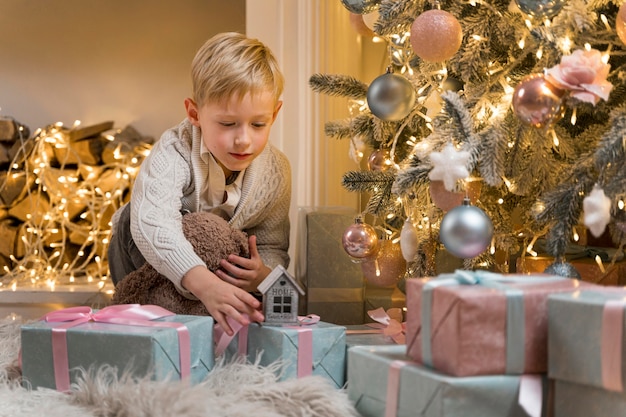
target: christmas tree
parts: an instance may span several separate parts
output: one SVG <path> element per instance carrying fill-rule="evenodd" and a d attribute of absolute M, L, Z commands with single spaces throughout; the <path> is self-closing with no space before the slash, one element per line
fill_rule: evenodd
<path fill-rule="evenodd" d="M 375 249 L 376 237 L 399 243 L 411 276 L 428 276 L 435 273 L 435 252 L 444 249 L 463 260 L 466 269 L 493 268 L 507 273 L 509 257 L 533 253 L 535 243 L 541 238 L 546 252 L 556 260 L 550 271 L 565 276 L 576 276 L 564 258 L 569 247 L 583 231 L 598 237 L 608 230 L 614 245 L 622 250 L 626 240 L 624 197 L 626 190 L 626 166 L 623 162 L 626 143 L 625 73 L 626 9 L 620 2 L 608 0 L 495 0 L 491 1 L 339 0 L 350 13 L 351 20 L 367 27 L 388 45 L 388 71 L 367 84 L 348 74 L 314 74 L 310 79 L 310 88 L 319 93 L 346 98 L 354 114 L 347 120 L 329 120 L 324 128 L 328 137 L 350 140 L 354 156 L 364 149 L 369 149 L 368 168 L 345 172 L 342 184 L 347 189 L 367 196 L 362 218 L 354 222 L 362 236 L 345 249 L 355 260 L 368 262 L 380 255 Z M 361 240 L 371 232 L 369 222 L 376 232 L 373 240 Z"/>

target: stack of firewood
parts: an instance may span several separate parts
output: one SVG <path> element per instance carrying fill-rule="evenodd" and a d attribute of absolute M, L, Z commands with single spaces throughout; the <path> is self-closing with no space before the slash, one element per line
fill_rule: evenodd
<path fill-rule="evenodd" d="M 39 129 L 31 136 L 25 126 L 12 119 L 0 119 L 0 211 L 0 285 L 21 285 L 56 284 L 105 281 L 108 275 L 106 249 L 110 232 L 110 221 L 114 211 L 127 201 L 138 168 L 152 146 L 153 138 L 143 136 L 131 126 L 116 130 L 112 121 L 85 127 L 77 125 L 71 128 L 56 124 Z"/>

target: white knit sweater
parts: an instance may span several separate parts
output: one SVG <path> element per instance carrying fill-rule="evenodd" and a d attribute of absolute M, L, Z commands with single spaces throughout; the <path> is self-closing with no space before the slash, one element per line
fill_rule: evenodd
<path fill-rule="evenodd" d="M 200 193 L 207 178 L 208 166 L 201 158 L 201 131 L 185 120 L 178 125 L 166 131 L 154 145 L 148 157 L 143 161 L 133 187 L 131 198 L 131 232 L 136 245 L 146 259 L 157 271 L 170 279 L 181 293 L 190 298 L 195 298 L 181 286 L 181 279 L 191 268 L 205 264 L 195 253 L 191 245 L 185 238 L 182 231 L 182 210 L 199 211 Z M 262 261 L 271 269 L 280 264 L 286 267 L 289 263 L 288 249 L 289 245 L 289 210 L 291 194 L 291 172 L 289 162 L 284 154 L 268 143 L 264 150 L 245 171 L 240 201 L 229 223 L 234 227 L 257 237 L 257 244 Z"/>

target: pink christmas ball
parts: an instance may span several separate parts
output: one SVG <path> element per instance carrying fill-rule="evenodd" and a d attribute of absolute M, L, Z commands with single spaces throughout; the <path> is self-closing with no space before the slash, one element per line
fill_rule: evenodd
<path fill-rule="evenodd" d="M 372 37 L 376 34 L 367 26 L 364 19 L 364 15 L 354 13 L 350 13 L 349 18 L 350 24 L 357 34 L 367 37 Z"/>
<path fill-rule="evenodd" d="M 390 161 L 390 153 L 388 149 L 379 149 L 373 151 L 370 155 L 368 159 L 368 167 L 370 171 L 384 171 L 388 170 L 391 166 Z"/>
<path fill-rule="evenodd" d="M 377 257 L 369 259 L 362 263 L 361 266 L 364 277 L 370 284 L 379 287 L 393 287 L 403 278 L 406 272 L 407 263 L 404 258 L 399 243 L 394 243 L 390 240 L 385 240 L 381 242 L 379 251 Z"/>
<path fill-rule="evenodd" d="M 538 128 L 549 127 L 559 121 L 562 117 L 565 109 L 562 104 L 562 99 L 565 93 L 546 80 L 543 74 L 532 74 L 523 78 L 514 90 L 512 101 L 513 110 L 517 117 L 524 123 Z"/>
<path fill-rule="evenodd" d="M 410 30 L 410 43 L 415 54 L 423 60 L 429 62 L 441 62 L 449 59 L 456 54 L 462 43 L 463 35 L 461 26 L 457 19 L 450 13 L 442 10 L 433 9 L 420 14 L 413 23 Z"/>
<path fill-rule="evenodd" d="M 358 217 L 353 224 L 346 229 L 342 237 L 342 244 L 347 254 L 351 257 L 354 262 L 361 262 L 368 258 L 376 256 L 379 250 L 379 242 L 377 234 L 373 227 L 365 223 Z"/>
<path fill-rule="evenodd" d="M 445 187 L 443 181 L 436 180 L 434 181 L 430 181 L 429 188 L 432 201 L 437 207 L 444 211 L 448 211 L 462 204 L 465 196 L 469 197 L 472 204 L 476 202 L 480 196 L 482 187 L 482 183 L 480 179 L 476 178 L 471 178 L 465 182 L 465 191 L 454 192 L 448 191 Z"/>

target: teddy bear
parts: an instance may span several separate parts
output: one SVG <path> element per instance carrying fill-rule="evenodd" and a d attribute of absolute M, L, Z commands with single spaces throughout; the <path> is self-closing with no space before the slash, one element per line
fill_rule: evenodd
<path fill-rule="evenodd" d="M 156 271 L 147 261 L 143 266 L 129 274 L 117 283 L 111 302 L 115 304 L 131 304 L 158 305 L 176 314 L 189 315 L 210 315 L 200 300 L 192 300 L 185 297 L 178 292 L 171 281 Z M 208 212 L 192 212 L 184 215 L 182 221 L 184 235 L 192 245 L 195 251 L 204 262 L 209 270 L 214 271 L 220 268 L 219 264 L 221 259 L 226 259 L 228 255 L 233 254 L 249 258 L 248 236 L 245 232 L 232 228 L 224 218 Z"/>

